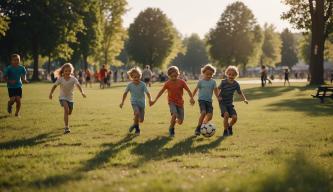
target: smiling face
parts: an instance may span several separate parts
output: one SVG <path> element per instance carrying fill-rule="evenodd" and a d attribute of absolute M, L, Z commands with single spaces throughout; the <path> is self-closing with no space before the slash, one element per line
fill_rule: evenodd
<path fill-rule="evenodd" d="M 64 77 L 69 77 L 71 75 L 72 71 L 71 67 L 65 67 L 63 73 Z"/>
<path fill-rule="evenodd" d="M 11 64 L 14 66 L 18 66 L 20 62 L 20 58 L 18 57 L 12 57 L 11 60 Z"/>
<path fill-rule="evenodd" d="M 205 72 L 203 74 L 205 80 L 210 80 L 213 76 L 214 72 L 212 70 L 209 69 L 205 70 Z"/>
<path fill-rule="evenodd" d="M 233 70 L 228 70 L 226 76 L 227 74 L 227 77 L 228 79 L 233 81 L 233 79 L 234 81 L 237 76 L 237 73 Z"/>
<path fill-rule="evenodd" d="M 173 72 L 169 75 L 169 79 L 172 81 L 174 81 L 178 79 L 179 74 L 175 71 Z"/>
<path fill-rule="evenodd" d="M 134 70 L 131 74 L 131 78 L 134 83 L 139 83 L 140 81 L 140 74 L 135 71 Z"/>

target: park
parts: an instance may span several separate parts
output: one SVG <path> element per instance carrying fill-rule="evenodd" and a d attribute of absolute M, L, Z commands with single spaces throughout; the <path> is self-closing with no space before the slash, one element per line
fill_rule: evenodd
<path fill-rule="evenodd" d="M 293 29 L 282 28 L 278 29 L 272 24 L 264 23 L 255 18 L 260 9 L 252 8 L 253 0 L 229 1 L 228 5 L 214 0 L 215 6 L 221 6 L 213 27 L 200 34 L 187 34 L 177 23 L 164 1 L 152 3 L 145 1 L 147 8 L 143 8 L 132 0 L 94 0 L 16 1 L 0 1 L 0 191 L 208 191 L 212 192 L 219 191 L 300 191 L 333 191 L 333 27 L 333 2 L 326 0 L 285 0 L 276 4 L 286 6 L 277 18 L 288 22 Z M 238 119 L 233 126 L 233 135 L 224 135 L 225 125 L 220 109 L 223 98 L 212 95 L 213 118 L 209 121 L 217 130 L 212 136 L 194 135 L 202 110 L 198 95 L 194 96 L 195 104 L 191 105 L 190 95 L 184 90 L 184 119 L 181 125 L 176 124 L 174 136 L 170 134 L 170 97 L 166 91 L 154 105 L 146 98 L 144 123 L 140 123 L 140 134 L 129 133 L 129 128 L 136 119 L 132 91 L 121 105 L 123 96 L 134 79 L 128 71 L 138 67 L 143 70 L 151 68 L 151 76 L 147 79 L 143 75 L 141 83 L 146 86 L 153 100 L 173 77 L 169 73 L 170 68 L 177 66 L 180 71 L 178 78 L 185 82 L 191 92 L 198 87 L 198 82 L 206 78 L 206 74 L 200 70 L 209 63 L 217 69 L 213 77 L 218 87 L 225 79 L 229 80 L 228 67 L 233 66 L 239 70 L 239 76 L 235 79 L 246 98 L 235 92 L 233 103 Z M 22 92 L 20 96 L 21 110 L 15 115 L 17 100 L 13 100 L 11 114 L 8 109 L 11 100 L 11 74 L 8 67 L 14 67 L 13 58 L 17 59 L 26 72 L 19 77 Z M 67 73 L 76 83 L 72 100 L 74 104 L 73 112 L 69 116 L 69 126 L 64 129 L 64 115 L 67 107 L 60 98 L 64 91 L 60 79 L 65 79 Z M 76 70 L 67 72 L 65 67 L 61 77 L 56 70 L 66 63 L 71 63 Z M 134 15 L 132 19 L 127 21 L 126 12 Z M 139 14 L 135 12 L 135 7 L 140 7 Z M 203 8 L 205 3 L 197 4 Z M 130 23 L 126 27 L 124 21 Z"/>

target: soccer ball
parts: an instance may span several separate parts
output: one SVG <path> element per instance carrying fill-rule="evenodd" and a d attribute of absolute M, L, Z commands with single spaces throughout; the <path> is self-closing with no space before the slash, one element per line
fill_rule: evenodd
<path fill-rule="evenodd" d="M 205 137 L 210 137 L 214 135 L 216 131 L 216 129 L 214 125 L 210 123 L 206 123 L 208 124 L 202 124 L 200 130 L 201 134 Z"/>

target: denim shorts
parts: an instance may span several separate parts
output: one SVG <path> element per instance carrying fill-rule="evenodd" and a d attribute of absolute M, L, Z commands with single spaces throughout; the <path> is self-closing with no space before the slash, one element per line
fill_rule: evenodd
<path fill-rule="evenodd" d="M 213 109 L 212 102 L 201 100 L 198 101 L 199 105 L 201 114 L 203 112 L 209 113 L 213 113 Z"/>
<path fill-rule="evenodd" d="M 169 106 L 171 115 L 176 115 L 177 119 L 182 120 L 184 120 L 184 108 L 181 107 L 171 102 L 170 104 L 169 102 Z"/>
<path fill-rule="evenodd" d="M 74 102 L 72 102 L 65 100 L 61 99 L 63 100 L 59 100 L 61 106 L 64 107 L 63 104 L 63 102 L 67 102 L 69 109 L 73 110 Z"/>
<path fill-rule="evenodd" d="M 132 107 L 134 112 L 138 112 L 139 113 L 139 117 L 141 121 L 143 121 L 145 116 L 145 108 L 142 107 L 136 104 L 132 104 Z"/>
<path fill-rule="evenodd" d="M 226 105 L 220 102 L 219 104 L 221 112 L 221 116 L 224 117 L 224 113 L 227 112 L 229 113 L 229 117 L 231 117 L 235 115 L 237 116 L 237 113 L 235 109 L 234 110 L 234 105 L 230 104 L 232 105 Z"/>

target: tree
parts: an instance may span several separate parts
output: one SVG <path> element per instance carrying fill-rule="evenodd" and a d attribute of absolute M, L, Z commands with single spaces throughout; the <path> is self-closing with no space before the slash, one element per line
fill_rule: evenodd
<path fill-rule="evenodd" d="M 333 0 L 284 0 L 285 4 L 290 6 L 290 9 L 282 15 L 282 18 L 287 20 L 291 23 L 298 29 L 304 29 L 307 31 L 311 32 L 310 59 L 310 69 L 311 79 L 310 84 L 320 84 L 324 83 L 323 73 L 324 49 L 325 42 L 329 35 L 333 30 L 333 17 L 332 13 L 333 5 Z"/>
<path fill-rule="evenodd" d="M 9 21 L 8 17 L 6 17 L 0 14 L 0 37 L 3 36 L 5 36 L 5 32 L 8 30 L 9 26 Z"/>
<path fill-rule="evenodd" d="M 217 24 L 215 28 L 210 30 L 207 43 L 209 48 L 209 52 L 212 59 L 216 61 L 220 66 L 226 66 L 231 64 L 236 65 L 240 64 L 243 65 L 243 69 L 245 69 L 251 57 L 255 54 L 256 48 L 261 35 L 257 33 L 260 29 L 257 25 L 256 19 L 250 9 L 246 5 L 238 1 L 228 6 L 222 14 L 220 19 Z"/>
<path fill-rule="evenodd" d="M 310 36 L 308 33 L 307 35 L 303 35 L 300 39 L 298 43 L 298 57 L 302 59 L 305 63 L 309 64 L 310 60 L 310 45 L 311 39 L 310 41 Z"/>
<path fill-rule="evenodd" d="M 121 52 L 124 47 L 124 43 L 127 36 L 126 31 L 121 24 L 123 23 L 122 18 L 123 15 L 126 11 L 126 7 L 127 3 L 126 0 L 101 0 L 100 3 L 101 8 L 101 13 L 102 17 L 101 18 L 102 30 L 103 34 L 101 48 L 101 56 L 99 60 L 101 64 L 106 64 L 119 65 L 120 62 L 116 58 Z"/>
<path fill-rule="evenodd" d="M 290 67 L 290 68 L 298 62 L 296 44 L 294 36 L 286 27 L 280 36 L 282 41 L 281 56 L 281 65 Z"/>
<path fill-rule="evenodd" d="M 180 45 L 180 39 L 177 32 L 172 23 L 167 17 L 160 9 L 156 8 L 148 8 L 141 12 L 130 26 L 128 32 L 129 37 L 128 42 L 128 52 L 130 59 L 142 65 L 149 65 L 152 67 L 162 67 L 166 65 L 172 58 L 176 56 L 176 49 L 178 49 Z"/>
<path fill-rule="evenodd" d="M 281 59 L 281 42 L 279 34 L 275 32 L 275 29 L 273 25 L 269 25 L 265 24 L 264 29 L 264 38 L 262 46 L 262 52 L 260 60 L 260 64 L 262 65 L 275 66 Z"/>
<path fill-rule="evenodd" d="M 191 73 L 194 74 L 200 73 L 200 68 L 209 62 L 208 58 L 208 54 L 206 49 L 205 42 L 202 40 L 200 38 L 197 34 L 193 34 L 189 37 L 184 39 L 183 43 L 185 47 L 185 53 L 179 53 L 177 57 L 175 58 L 174 62 L 180 69 Z"/>

